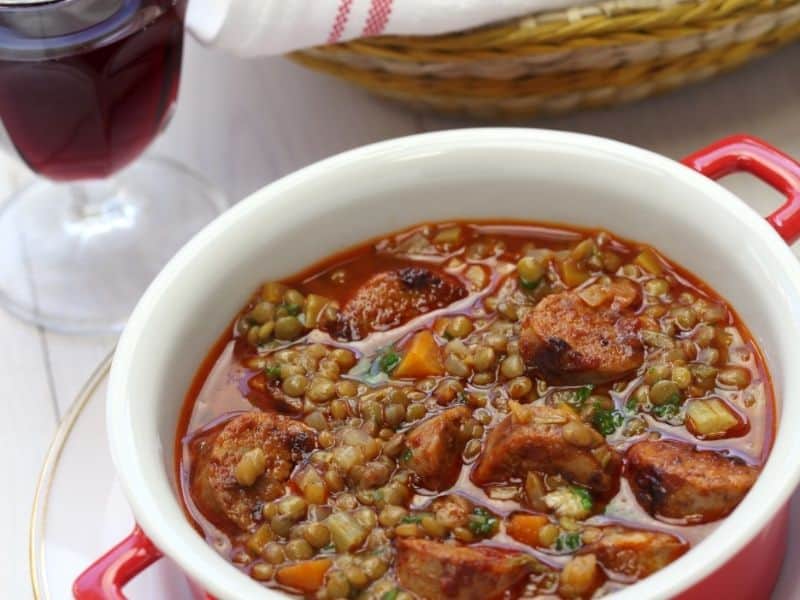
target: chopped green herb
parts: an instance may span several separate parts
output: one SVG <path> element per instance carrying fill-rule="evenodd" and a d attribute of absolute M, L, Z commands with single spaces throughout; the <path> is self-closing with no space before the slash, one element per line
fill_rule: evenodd
<path fill-rule="evenodd" d="M 638 408 L 638 403 L 636 399 L 637 398 L 631 397 L 626 404 L 626 409 L 631 412 L 636 412 Z"/>
<path fill-rule="evenodd" d="M 296 316 L 302 312 L 302 308 L 299 304 L 290 303 L 281 305 L 281 307 L 285 309 L 290 316 Z"/>
<path fill-rule="evenodd" d="M 562 533 L 556 540 L 555 545 L 555 549 L 559 552 L 566 552 L 570 553 L 574 552 L 580 548 L 582 544 L 581 535 L 578 532 Z"/>
<path fill-rule="evenodd" d="M 403 453 L 401 457 L 404 462 L 410 461 L 413 455 L 411 449 L 406 449 Z"/>
<path fill-rule="evenodd" d="M 496 530 L 498 523 L 498 519 L 492 515 L 485 509 L 481 507 L 476 507 L 473 511 L 468 526 L 471 532 L 476 535 L 483 536 L 491 535 Z"/>
<path fill-rule="evenodd" d="M 589 385 L 584 386 L 573 392 L 572 397 L 567 399 L 567 403 L 576 408 L 581 408 L 585 402 L 589 397 L 594 389 L 593 385 L 589 384 Z"/>
<path fill-rule="evenodd" d="M 401 361 L 401 356 L 392 346 L 388 346 L 380 351 L 375 359 L 370 361 L 363 367 L 356 366 L 350 373 L 357 376 L 362 376 L 364 381 L 371 385 L 377 385 L 387 381 L 387 377 L 397 366 Z"/>
<path fill-rule="evenodd" d="M 417 524 L 421 523 L 422 519 L 423 519 L 423 515 L 415 514 L 411 514 L 404 517 L 401 522 L 406 524 L 411 523 Z"/>
<path fill-rule="evenodd" d="M 605 436 L 611 435 L 625 422 L 624 414 L 618 410 L 608 410 L 596 407 L 593 419 L 593 424 L 596 430 Z"/>
<path fill-rule="evenodd" d="M 579 499 L 583 508 L 587 511 L 591 511 L 593 506 L 593 500 L 591 495 L 589 491 L 581 487 L 573 486 L 572 491 Z"/>
<path fill-rule="evenodd" d="M 536 289 L 542 281 L 543 277 L 535 281 L 530 281 L 520 277 L 519 279 L 521 287 L 527 290 L 531 291 Z"/>
<path fill-rule="evenodd" d="M 666 402 L 660 405 L 654 405 L 651 409 L 651 414 L 658 419 L 674 425 L 680 425 L 683 420 L 681 417 L 681 399 L 680 394 L 674 393 L 669 396 Z"/>
<path fill-rule="evenodd" d="M 671 420 L 678 416 L 680 412 L 680 407 L 678 403 L 674 402 L 669 402 L 662 405 L 653 406 L 651 413 L 658 418 L 664 420 Z"/>
<path fill-rule="evenodd" d="M 397 366 L 401 362 L 401 357 L 393 348 L 389 348 L 379 359 L 379 369 L 385 373 L 390 374 Z"/>
<path fill-rule="evenodd" d="M 448 332 L 446 330 L 442 335 L 446 340 L 451 341 L 454 339 L 454 336 Z"/>
<path fill-rule="evenodd" d="M 281 370 L 279 366 L 267 366 L 265 370 L 266 377 L 271 380 L 277 380 L 281 378 Z"/>
<path fill-rule="evenodd" d="M 399 592 L 398 588 L 395 588 L 391 590 L 386 592 L 381 596 L 381 600 L 395 600 L 398 596 Z"/>
<path fill-rule="evenodd" d="M 456 403 L 461 404 L 466 404 L 467 400 L 467 396 L 466 392 L 462 391 L 459 391 L 456 397 Z"/>
<path fill-rule="evenodd" d="M 321 551 L 326 552 L 331 552 L 335 550 L 335 546 L 333 542 L 332 542 L 321 548 Z"/>

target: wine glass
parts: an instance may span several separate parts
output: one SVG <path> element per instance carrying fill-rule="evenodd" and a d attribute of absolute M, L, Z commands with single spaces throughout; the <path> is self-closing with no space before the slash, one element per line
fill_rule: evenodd
<path fill-rule="evenodd" d="M 171 160 L 148 158 L 133 162 L 165 126 L 172 113 L 179 86 L 186 0 L 0 0 L 0 118 L 20 157 L 42 177 L 0 206 L 0 304 L 19 317 L 47 328 L 67 332 L 104 332 L 121 328 L 138 297 L 167 259 L 194 233 L 225 208 L 224 197 L 208 182 Z"/>

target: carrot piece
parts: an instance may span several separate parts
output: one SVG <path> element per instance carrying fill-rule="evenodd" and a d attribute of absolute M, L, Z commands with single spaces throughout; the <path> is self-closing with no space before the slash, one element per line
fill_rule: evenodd
<path fill-rule="evenodd" d="M 393 373 L 393 377 L 406 378 L 404 377 L 415 378 L 444 375 L 444 368 L 439 348 L 430 330 L 423 330 L 413 336 L 400 363 Z"/>
<path fill-rule="evenodd" d="M 281 584 L 303 592 L 314 592 L 321 588 L 324 581 L 324 577 L 333 562 L 329 558 L 310 560 L 300 562 L 280 568 L 277 572 L 276 577 L 277 581 Z"/>
<path fill-rule="evenodd" d="M 507 529 L 508 535 L 520 542 L 533 547 L 541 545 L 539 539 L 539 530 L 550 522 L 546 516 L 541 515 L 521 514 L 517 514 L 512 517 Z"/>

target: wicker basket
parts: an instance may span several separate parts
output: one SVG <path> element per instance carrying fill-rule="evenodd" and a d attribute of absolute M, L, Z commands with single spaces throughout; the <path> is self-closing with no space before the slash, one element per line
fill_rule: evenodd
<path fill-rule="evenodd" d="M 293 59 L 308 67 L 340 77 L 380 95 L 423 109 L 488 118 L 552 114 L 631 101 L 720 74 L 800 37 L 800 0 L 617 0 L 528 17 L 457 34 L 425 37 L 388 36 L 317 48 L 293 54 Z"/>

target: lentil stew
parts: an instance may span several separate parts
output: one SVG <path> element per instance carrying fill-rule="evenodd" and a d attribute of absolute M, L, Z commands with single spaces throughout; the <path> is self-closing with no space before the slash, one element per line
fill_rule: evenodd
<path fill-rule="evenodd" d="M 332 257 L 293 277 L 261 285 L 201 366 L 187 397 L 177 436 L 176 467 L 187 515 L 217 552 L 251 577 L 290 595 L 315 599 L 360 598 L 381 600 L 523 598 L 595 598 L 632 584 L 676 560 L 703 539 L 747 495 L 768 455 L 774 432 L 774 397 L 769 375 L 757 345 L 732 308 L 709 287 L 647 245 L 616 238 L 607 232 L 519 222 L 422 224 Z"/>

